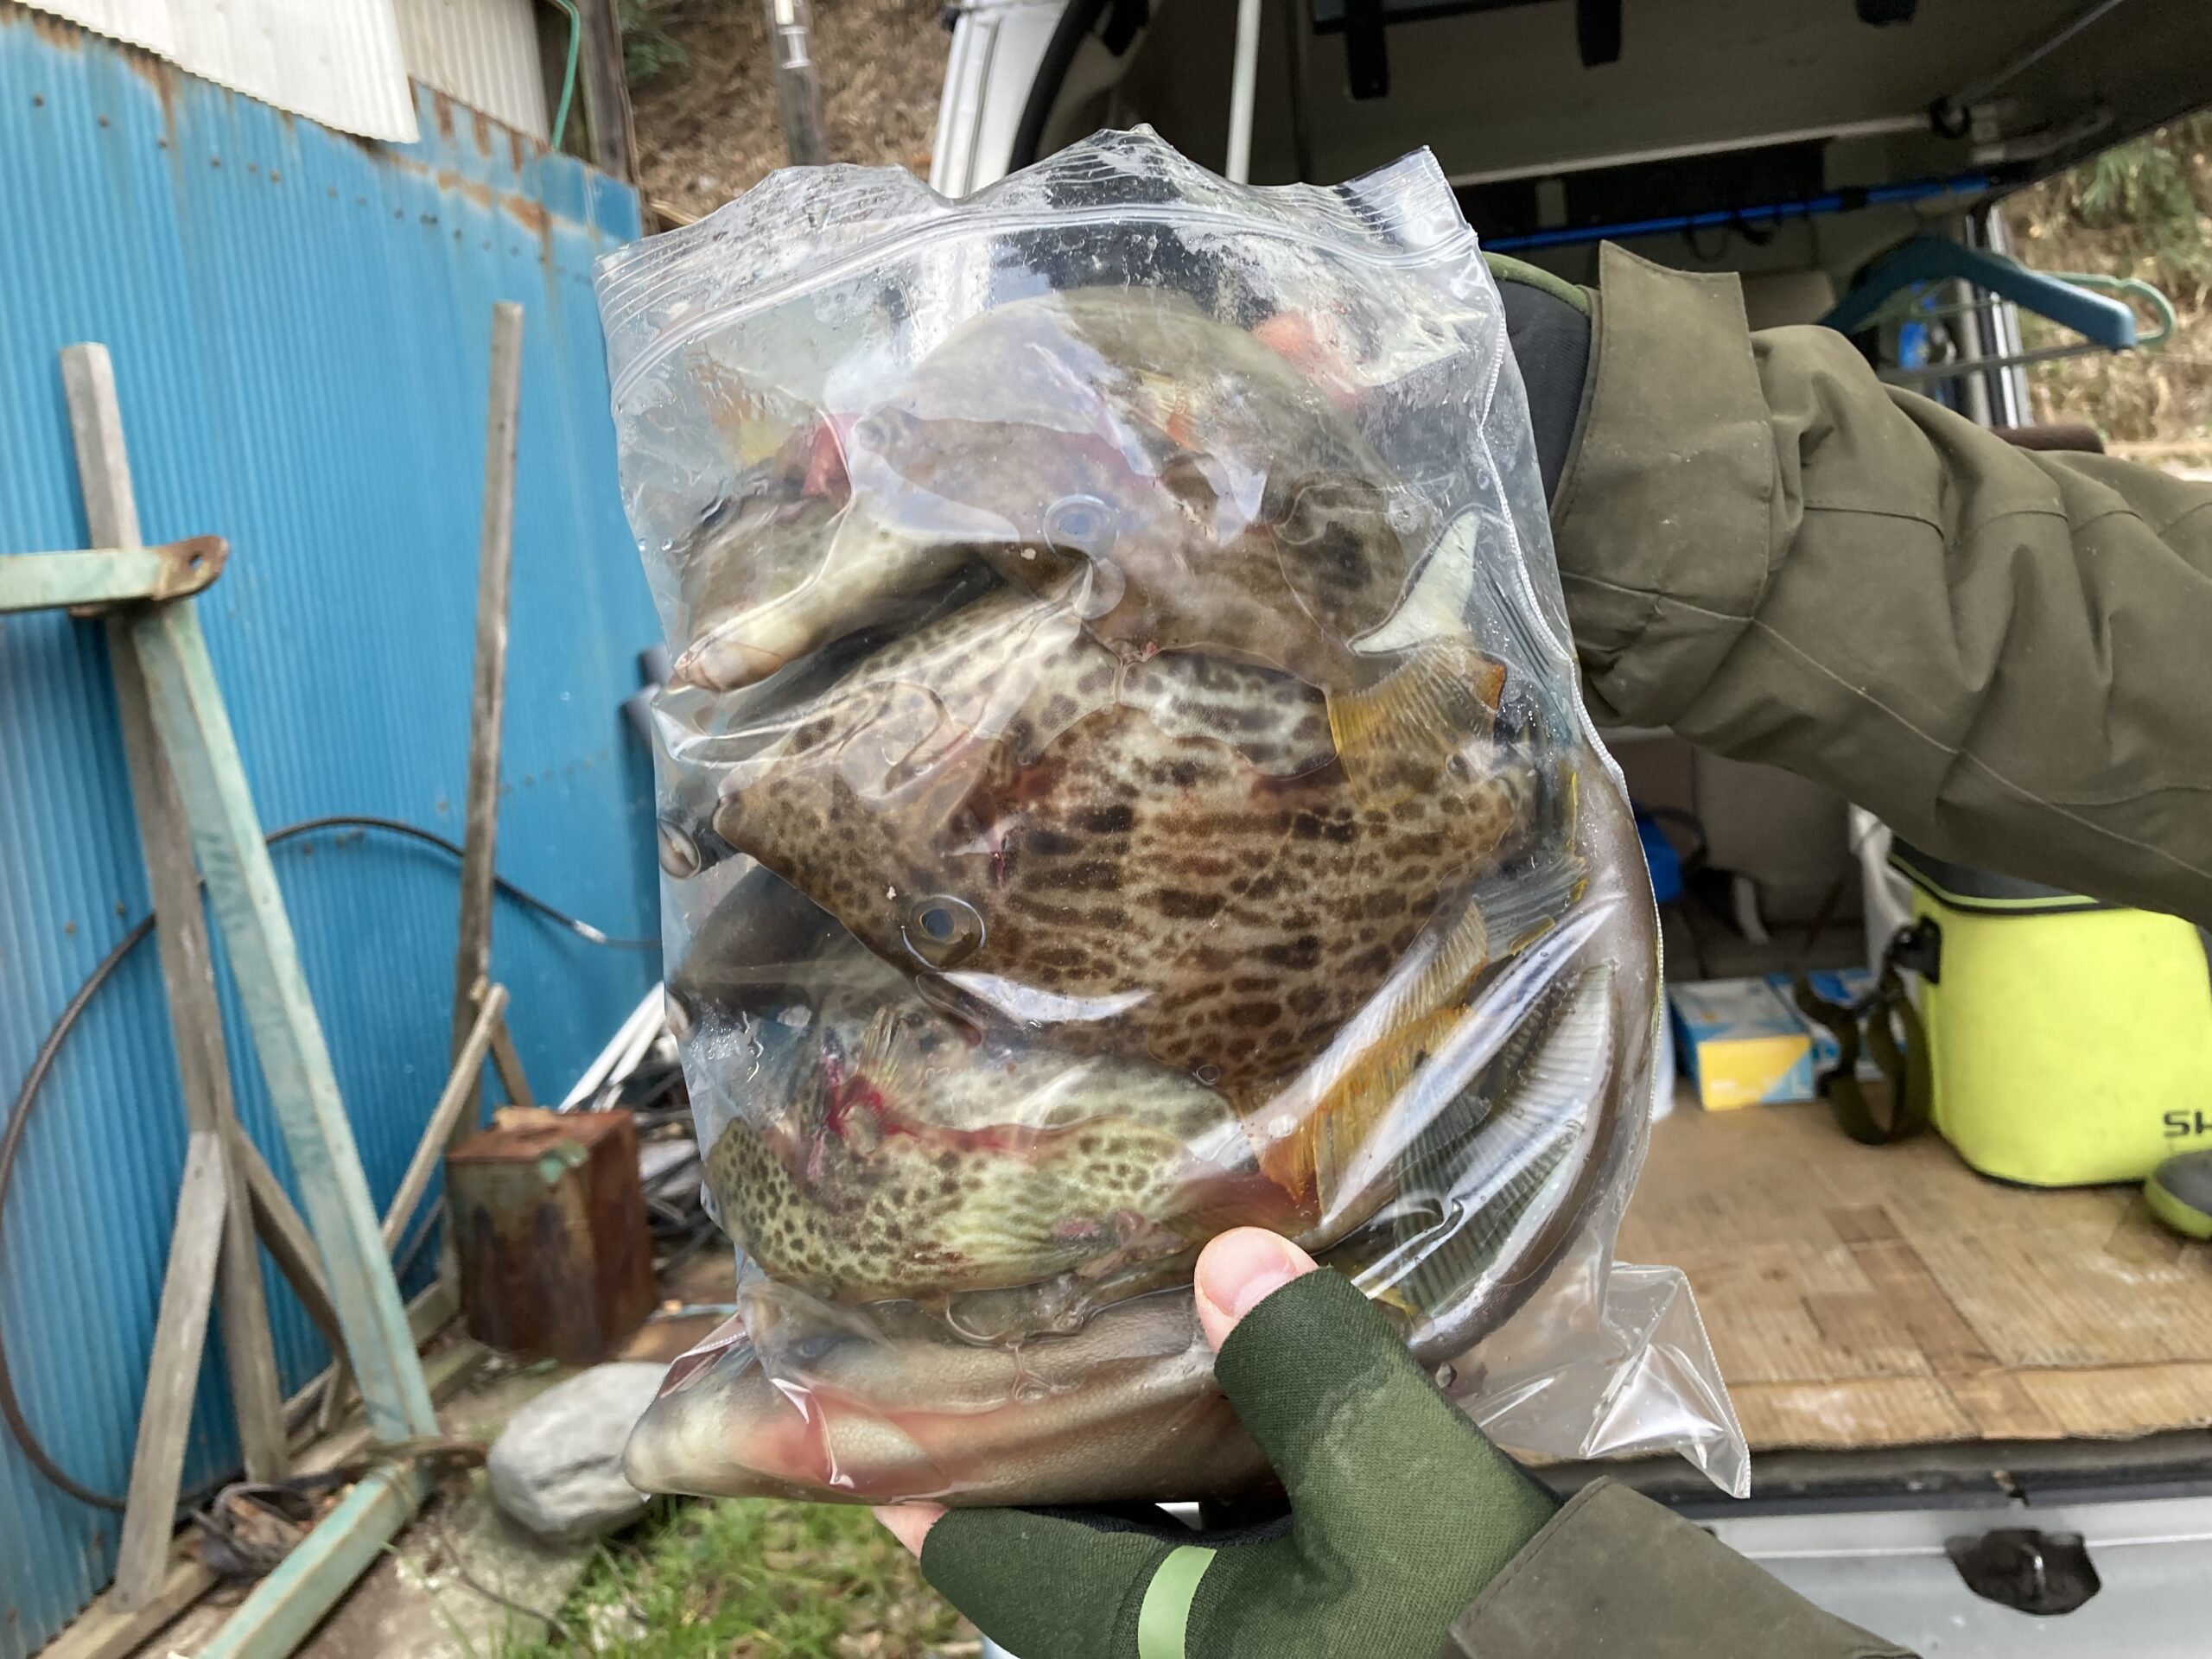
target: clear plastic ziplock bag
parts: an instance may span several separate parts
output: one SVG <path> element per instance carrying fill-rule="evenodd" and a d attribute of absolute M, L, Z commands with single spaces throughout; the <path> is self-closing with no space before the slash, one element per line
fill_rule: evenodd
<path fill-rule="evenodd" d="M 1622 785 L 1580 707 L 1524 400 L 1494 287 L 1445 179 L 1426 152 L 1336 188 L 1232 187 L 1144 131 L 1100 135 L 963 202 L 946 202 L 896 168 L 784 171 L 702 223 L 608 257 L 599 273 L 626 495 L 676 664 L 657 706 L 669 995 L 717 1217 L 741 1251 L 740 1314 L 676 1365 L 629 1446 L 630 1478 L 646 1490 L 990 1503 L 1228 1497 L 1264 1489 L 1268 1471 L 1214 1387 L 1189 1281 L 1205 1240 L 1240 1224 L 1288 1234 L 1370 1294 L 1450 1393 L 1512 1449 L 1552 1459 L 1675 1448 L 1740 1491 L 1745 1450 L 1686 1285 L 1673 1270 L 1617 1268 L 1611 1247 L 1643 1153 L 1658 984 L 1654 907 Z"/>

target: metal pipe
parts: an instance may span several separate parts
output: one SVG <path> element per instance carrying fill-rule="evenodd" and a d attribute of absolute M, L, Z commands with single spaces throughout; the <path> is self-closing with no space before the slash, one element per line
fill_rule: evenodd
<path fill-rule="evenodd" d="M 620 1068 L 642 1032 L 648 1043 L 664 1020 L 664 987 L 658 983 L 639 1003 L 556 1109 L 565 1114 L 588 1101 Z"/>
<path fill-rule="evenodd" d="M 2024 369 L 2016 362 L 1991 370 L 1991 377 L 2000 423 L 2010 427 L 2029 424 L 2032 417 L 2032 404 Z M 2017 357 L 2024 349 L 2017 308 L 2006 302 L 1991 305 L 1979 322 L 1986 333 L 1986 356 L 2001 360 Z M 2003 214 L 1992 204 L 1983 204 L 1967 217 L 1978 245 L 1999 257 L 2011 257 L 2013 252 Z"/>
<path fill-rule="evenodd" d="M 375 1560 L 421 1503 L 425 1484 L 414 1466 L 387 1464 L 372 1468 L 283 1560 L 251 1592 L 201 1651 L 206 1659 L 258 1659 L 292 1653 Z"/>
<path fill-rule="evenodd" d="M 821 165 L 829 159 L 818 79 L 810 48 L 811 12 L 810 0 L 766 0 L 769 38 L 788 161 L 791 165 Z"/>
<path fill-rule="evenodd" d="M 1978 172 L 1844 192 L 1833 192 L 1815 198 L 1603 225 L 1482 239 L 1491 252 L 1583 244 L 1606 239 L 1661 234 L 1687 230 L 1770 223 L 1794 219 L 1815 217 L 1873 206 L 1910 202 L 1944 195 L 1988 190 L 1993 181 L 1988 174 Z"/>
<path fill-rule="evenodd" d="M 1249 182 L 1251 140 L 1255 113 L 1257 65 L 1262 0 L 1238 0 L 1225 175 L 1231 182 Z"/>

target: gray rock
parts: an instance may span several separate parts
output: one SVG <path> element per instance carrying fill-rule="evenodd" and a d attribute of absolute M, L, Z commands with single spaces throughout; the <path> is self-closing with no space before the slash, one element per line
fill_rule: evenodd
<path fill-rule="evenodd" d="M 537 1536 L 569 1542 L 595 1537 L 625 1525 L 642 1513 L 648 1500 L 622 1474 L 622 1453 L 632 1428 L 654 1397 L 665 1368 L 654 1363 L 615 1363 L 593 1367 L 543 1393 L 512 1416 L 489 1451 L 486 1467 L 493 1498 L 504 1512 Z"/>

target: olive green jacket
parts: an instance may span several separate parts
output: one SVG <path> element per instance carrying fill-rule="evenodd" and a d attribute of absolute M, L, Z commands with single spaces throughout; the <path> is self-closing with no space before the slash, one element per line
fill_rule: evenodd
<path fill-rule="evenodd" d="M 1601 1481 L 1580 1491 L 1486 1587 L 1453 1626 L 1441 1659 L 1910 1659 L 1909 1653 L 1814 1607 L 1700 1529 L 1625 1488 Z"/>
<path fill-rule="evenodd" d="M 1612 247 L 1604 250 L 1578 433 L 1553 499 L 1554 535 L 1587 698 L 1599 723 L 1667 728 L 1720 754 L 1777 765 L 1828 785 L 1930 853 L 2212 925 L 2212 488 L 2101 455 L 2024 451 L 1923 398 L 1883 385 L 1846 338 L 1818 327 L 1750 332 L 1735 278 L 1674 273 Z M 1567 1504 L 1456 1623 L 1450 1652 L 1504 1659 L 1620 1653 L 1644 1659 L 1868 1659 L 1904 1651 L 1815 1610 L 1701 1530 L 1621 1488 L 1601 1483 Z"/>
<path fill-rule="evenodd" d="M 1669 272 L 1610 246 L 1603 253 L 1580 435 L 1552 504 L 1564 589 L 1592 711 L 1600 722 L 1666 728 L 1726 756 L 1775 764 L 1830 785 L 1932 854 L 2212 925 L 2212 487 L 2103 455 L 2024 451 L 1923 398 L 1882 385 L 1845 338 L 1815 326 L 1749 332 L 1735 278 Z"/>

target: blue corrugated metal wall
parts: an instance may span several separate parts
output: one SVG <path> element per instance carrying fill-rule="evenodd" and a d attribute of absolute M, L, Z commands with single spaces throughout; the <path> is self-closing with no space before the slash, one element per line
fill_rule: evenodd
<path fill-rule="evenodd" d="M 490 305 L 511 298 L 527 308 L 499 861 L 503 874 L 620 935 L 655 931 L 648 765 L 617 712 L 658 630 L 620 508 L 590 260 L 640 229 L 633 193 L 421 92 L 423 143 L 397 149 L 334 135 L 0 1 L 0 552 L 69 548 L 85 540 L 56 353 L 73 340 L 104 340 L 112 353 L 146 537 L 226 535 L 232 563 L 200 607 L 264 825 L 339 810 L 378 813 L 461 834 Z M 0 1233 L 0 1319 L 29 1414 L 77 1478 L 111 1491 L 125 1484 L 182 1151 L 181 1114 L 154 951 L 144 950 L 92 1007 L 45 1090 Z M 0 1099 L 81 977 L 149 905 L 98 626 L 38 615 L 0 621 Z M 381 1204 L 396 1185 L 443 1073 L 457 888 L 447 861 L 389 840 L 317 836 L 275 855 L 372 1190 Z M 597 950 L 503 904 L 495 925 L 495 974 L 514 992 L 513 1027 L 536 1088 L 557 1095 L 656 976 L 651 955 Z M 116 1523 L 53 1491 L 10 1444 L 0 1444 L 0 1656 L 33 1650 L 111 1576 Z M 235 1452 L 216 1337 L 210 1336 L 187 1484 L 223 1470 Z M 227 1031 L 245 1122 L 282 1171 L 283 1149 L 232 1005 Z M 321 1347 L 287 1292 L 275 1304 L 287 1387 L 320 1368 Z"/>

